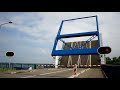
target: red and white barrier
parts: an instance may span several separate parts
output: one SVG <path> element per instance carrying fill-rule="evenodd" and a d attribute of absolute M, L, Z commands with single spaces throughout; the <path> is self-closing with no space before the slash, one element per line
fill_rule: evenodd
<path fill-rule="evenodd" d="M 102 65 L 98 65 L 96 66 L 100 66 Z"/>
<path fill-rule="evenodd" d="M 76 66 L 79 67 L 100 67 L 102 65 L 78 65 L 80 66 Z M 76 65 L 69 65 L 66 67 L 74 67 Z M 65 66 L 63 65 L 56 65 L 59 66 Z"/>
<path fill-rule="evenodd" d="M 77 65 L 75 63 L 73 70 L 74 75 L 77 75 Z"/>

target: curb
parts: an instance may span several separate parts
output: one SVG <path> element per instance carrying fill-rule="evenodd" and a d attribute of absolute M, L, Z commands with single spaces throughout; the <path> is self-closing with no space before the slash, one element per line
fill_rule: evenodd
<path fill-rule="evenodd" d="M 101 70 L 105 78 L 108 78 L 104 71 L 103 71 L 101 67 Z"/>

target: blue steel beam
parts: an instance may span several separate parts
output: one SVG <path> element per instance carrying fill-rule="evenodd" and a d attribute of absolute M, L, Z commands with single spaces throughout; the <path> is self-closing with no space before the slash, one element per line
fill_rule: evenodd
<path fill-rule="evenodd" d="M 100 40 L 99 31 L 98 20 L 97 15 L 96 18 L 96 24 L 98 36 L 98 47 L 100 47 Z"/>
<path fill-rule="evenodd" d="M 92 40 L 97 36 L 95 35 L 89 38 L 89 39 L 79 46 L 80 49 Z"/>
<path fill-rule="evenodd" d="M 58 39 L 63 38 L 78 37 L 86 36 L 97 35 L 98 34 L 97 31 L 92 31 L 94 32 L 89 32 L 77 33 L 69 34 L 65 34 L 57 36 Z"/>
<path fill-rule="evenodd" d="M 67 46 L 71 49 L 73 49 L 70 44 L 66 43 L 64 40 L 60 39 L 59 40 L 61 41 Z"/>
<path fill-rule="evenodd" d="M 89 38 L 89 39 L 79 46 L 80 49 L 92 40 L 97 36 L 95 35 Z M 76 48 L 72 48 L 70 44 L 66 43 L 64 40 L 60 39 L 59 40 L 61 41 L 67 46 L 71 49 L 76 49 Z M 77 49 L 78 49 L 79 48 L 77 48 Z"/>
<path fill-rule="evenodd" d="M 98 54 L 97 49 L 98 48 L 93 48 L 91 49 L 80 49 L 66 50 L 57 50 L 53 52 L 52 51 L 52 56 L 61 56 L 74 55 L 91 55 Z"/>
<path fill-rule="evenodd" d="M 56 36 L 54 43 L 53 50 L 51 51 L 55 51 L 58 41 L 58 40 Z M 57 36 L 59 36 L 62 28 L 63 24 L 64 21 L 62 21 L 60 26 L 58 32 Z"/>
<path fill-rule="evenodd" d="M 92 16 L 79 18 L 72 19 L 64 20 L 62 21 L 69 21 L 81 19 L 89 18 L 96 17 L 96 15 L 94 16 Z"/>

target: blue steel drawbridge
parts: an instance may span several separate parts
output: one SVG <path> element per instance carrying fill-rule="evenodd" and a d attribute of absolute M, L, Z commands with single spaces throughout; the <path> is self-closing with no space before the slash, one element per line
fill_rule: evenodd
<path fill-rule="evenodd" d="M 62 20 L 60 27 L 58 31 L 58 33 L 55 39 L 54 46 L 53 47 L 52 54 L 50 55 L 55 56 L 59 56 L 74 55 L 91 55 L 98 54 L 98 52 L 97 51 L 100 46 L 100 42 L 99 31 L 98 23 L 98 19 L 97 14 L 96 16 L 92 16 L 79 18 L 72 19 L 66 20 Z M 62 28 L 64 22 L 75 20 L 81 19 L 85 19 L 86 18 L 95 18 L 96 20 L 96 30 L 91 32 L 84 32 L 80 33 L 66 34 L 60 35 Z M 85 36 L 91 36 L 88 40 L 83 43 L 77 48 L 75 48 L 71 47 L 71 45 L 67 43 L 63 40 L 62 39 L 62 38 L 66 38 L 79 37 L 84 37 Z M 95 38 L 96 37 L 98 37 L 98 47 L 96 48 L 88 48 L 90 49 L 86 48 L 81 48 L 84 46 Z M 66 46 L 70 48 L 70 50 L 56 50 L 56 46 L 58 42 L 58 40 L 59 40 L 65 44 Z"/>

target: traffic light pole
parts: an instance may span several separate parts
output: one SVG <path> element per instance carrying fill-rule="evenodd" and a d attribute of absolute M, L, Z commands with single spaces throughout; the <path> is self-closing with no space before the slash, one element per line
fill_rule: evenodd
<path fill-rule="evenodd" d="M 11 65 L 11 57 L 7 57 L 9 58 L 9 70 L 11 68 L 10 63 Z"/>
<path fill-rule="evenodd" d="M 9 68 L 11 68 L 10 65 L 12 56 L 14 56 L 14 52 L 7 52 L 6 55 L 9 59 Z"/>
<path fill-rule="evenodd" d="M 106 64 L 105 54 L 100 54 L 101 62 L 101 64 Z M 100 32 L 100 47 L 103 47 L 103 43 L 102 34 Z"/>

